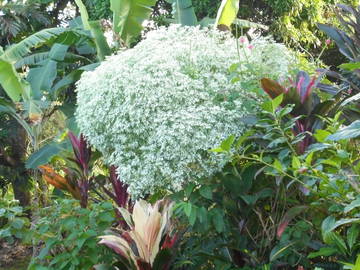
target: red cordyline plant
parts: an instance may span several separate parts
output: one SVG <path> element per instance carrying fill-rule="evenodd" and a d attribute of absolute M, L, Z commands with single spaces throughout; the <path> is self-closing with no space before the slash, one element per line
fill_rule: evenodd
<path fill-rule="evenodd" d="M 76 199 L 80 200 L 80 205 L 84 208 L 86 208 L 88 204 L 88 200 L 90 185 L 95 177 L 93 176 L 91 163 L 91 148 L 82 134 L 77 138 L 73 133 L 69 132 L 68 136 L 73 148 L 74 157 L 66 157 L 68 164 L 68 168 L 62 168 L 66 176 L 64 177 L 58 174 L 55 171 L 50 165 L 41 165 L 39 168 L 43 175 L 44 180 L 48 183 L 59 189 L 67 191 Z M 116 167 L 112 166 L 110 168 L 110 175 L 107 179 L 111 184 L 112 190 L 102 185 L 104 191 L 118 206 L 131 210 L 131 201 L 127 190 L 128 186 L 121 182 L 116 172 Z M 127 225 L 123 222 L 122 222 L 125 226 Z M 119 213 L 116 214 L 120 217 Z"/>
<path fill-rule="evenodd" d="M 86 208 L 88 204 L 88 195 L 90 184 L 92 178 L 89 173 L 91 154 L 91 149 L 82 134 L 78 139 L 73 133 L 69 132 L 68 136 L 72 145 L 73 150 L 74 154 L 74 158 L 68 156 L 67 160 L 72 164 L 67 168 L 62 169 L 65 173 L 65 177 L 63 177 L 55 172 L 55 171 L 50 165 L 44 165 L 38 166 L 43 175 L 43 179 L 50 184 L 56 187 L 56 188 L 70 192 L 72 196 L 76 199 L 80 200 L 81 207 Z"/>
<path fill-rule="evenodd" d="M 80 203 L 81 207 L 86 208 L 88 203 L 88 194 L 90 185 L 91 177 L 89 173 L 89 166 L 91 155 L 91 150 L 82 133 L 78 139 L 71 131 L 68 134 L 73 150 L 76 159 L 68 158 L 73 161 L 76 165 L 73 170 L 74 174 L 70 171 L 70 177 L 75 177 L 77 178 L 76 182 L 81 194 Z"/>
<path fill-rule="evenodd" d="M 173 257 L 171 250 L 174 246 L 177 239 L 176 234 L 172 235 L 172 227 L 170 221 L 170 213 L 173 204 L 166 200 L 161 200 L 152 205 L 144 200 L 140 200 L 135 203 L 132 214 L 126 208 L 118 208 L 122 216 L 126 222 L 129 229 L 125 229 L 121 225 L 116 234 L 101 236 L 101 240 L 99 243 L 107 246 L 120 256 L 120 261 L 116 264 L 120 269 L 135 270 L 168 270 Z"/>
<path fill-rule="evenodd" d="M 282 85 L 275 81 L 267 78 L 261 79 L 261 84 L 264 91 L 273 99 L 283 94 L 283 100 L 280 106 L 294 105 L 294 108 L 291 113 L 292 117 L 298 118 L 293 129 L 293 134 L 298 135 L 303 134 L 304 136 L 302 140 L 297 145 L 297 150 L 299 154 L 303 154 L 311 143 L 313 143 L 313 138 L 312 134 L 318 129 L 322 127 L 323 123 L 317 116 L 319 115 L 324 116 L 329 112 L 333 104 L 333 101 L 329 100 L 322 102 L 314 90 L 317 88 L 322 76 L 309 78 L 311 77 L 304 71 L 300 71 L 297 76 L 295 81 L 289 78 L 287 85 Z"/>

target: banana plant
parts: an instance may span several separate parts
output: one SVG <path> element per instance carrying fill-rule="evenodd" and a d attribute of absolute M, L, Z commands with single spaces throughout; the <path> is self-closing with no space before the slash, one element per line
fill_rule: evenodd
<path fill-rule="evenodd" d="M 155 6 L 157 0 L 110 0 L 110 7 L 113 12 L 113 29 L 115 33 L 117 33 L 127 46 L 130 46 L 132 41 L 139 36 L 143 28 L 142 23 L 150 17 L 152 10 L 151 6 Z"/>
<path fill-rule="evenodd" d="M 107 56 L 111 54 L 111 50 L 107 42 L 103 32 L 102 29 L 100 21 L 89 21 L 89 16 L 85 6 L 82 1 L 83 0 L 75 0 L 75 2 L 80 10 L 81 18 L 84 29 L 90 31 L 96 46 L 97 54 L 98 58 L 100 61 L 104 60 L 105 56 Z"/>
<path fill-rule="evenodd" d="M 197 26 L 195 25 L 207 26 L 210 24 L 214 24 L 215 28 L 225 31 L 230 31 L 233 23 L 242 28 L 260 28 L 266 30 L 269 28 L 261 24 L 255 23 L 245 20 L 237 19 L 237 15 L 239 10 L 239 0 L 222 0 L 215 19 L 212 19 L 207 17 L 199 22 L 196 16 L 194 8 L 191 0 L 165 0 L 172 5 L 172 12 L 173 18 L 171 22 L 182 25 L 187 26 Z"/>
<path fill-rule="evenodd" d="M 230 30 L 232 25 L 236 18 L 239 10 L 239 0 L 222 0 L 220 7 L 218 11 L 215 23 L 215 27 L 219 28 L 221 30 Z"/>
<path fill-rule="evenodd" d="M 172 4 L 172 14 L 174 19 L 174 23 L 188 26 L 194 26 L 198 24 L 198 22 L 193 5 L 191 0 L 165 0 L 169 3 Z"/>

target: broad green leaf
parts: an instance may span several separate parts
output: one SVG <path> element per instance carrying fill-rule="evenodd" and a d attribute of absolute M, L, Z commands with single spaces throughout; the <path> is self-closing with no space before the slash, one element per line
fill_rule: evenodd
<path fill-rule="evenodd" d="M 332 247 L 321 247 L 319 251 L 310 253 L 308 256 L 309 259 L 315 258 L 321 256 L 330 256 L 336 253 L 337 251 L 337 249 Z"/>
<path fill-rule="evenodd" d="M 225 140 L 222 142 L 220 147 L 227 152 L 229 152 L 235 140 L 235 136 L 233 135 L 230 136 Z"/>
<path fill-rule="evenodd" d="M 91 28 L 89 24 L 89 16 L 86 7 L 82 1 L 83 0 L 75 0 L 75 2 L 79 9 L 81 17 L 82 24 L 85 30 L 89 30 L 89 32 Z"/>
<path fill-rule="evenodd" d="M 360 136 L 360 120 L 357 120 L 350 125 L 329 136 L 328 137 L 327 139 L 329 140 L 336 141 L 340 140 L 347 139 L 355 138 Z"/>
<path fill-rule="evenodd" d="M 212 217 L 212 221 L 214 225 L 217 232 L 220 233 L 224 231 L 225 227 L 225 225 L 223 215 L 221 210 L 216 208 L 212 210 L 213 215 Z"/>
<path fill-rule="evenodd" d="M 239 8 L 239 0 L 222 0 L 220 7 L 217 14 L 215 25 L 215 27 L 218 27 L 222 25 L 226 27 L 228 29 L 230 29 L 232 24 L 236 18 Z"/>
<path fill-rule="evenodd" d="M 325 130 L 318 129 L 318 131 L 317 129 L 314 135 L 315 139 L 320 143 L 324 143 L 327 139 L 327 137 L 331 135 L 331 133 Z"/>
<path fill-rule="evenodd" d="M 343 107 L 352 102 L 357 101 L 360 99 L 360 93 L 359 93 L 355 94 L 355 95 L 348 98 L 343 102 L 341 103 L 341 107 Z"/>
<path fill-rule="evenodd" d="M 360 207 L 360 196 L 357 197 L 357 198 L 344 208 L 344 212 L 347 213 L 351 211 L 355 208 Z"/>
<path fill-rule="evenodd" d="M 285 255 L 284 252 L 293 245 L 295 244 L 293 242 L 283 246 L 278 246 L 274 247 L 270 253 L 270 262 L 271 262 L 279 258 L 284 255 Z"/>
<path fill-rule="evenodd" d="M 190 203 L 186 203 L 184 207 L 184 212 L 188 218 L 189 216 L 190 218 L 190 216 L 192 209 L 192 204 Z"/>
<path fill-rule="evenodd" d="M 55 43 L 52 47 L 49 53 L 49 58 L 42 62 L 41 66 L 30 69 L 27 79 L 31 85 L 31 90 L 32 94 L 35 99 L 40 99 L 44 92 L 50 92 L 52 88 L 53 83 L 57 75 L 57 61 L 63 61 L 66 53 L 69 47 L 69 46 L 57 43 Z"/>
<path fill-rule="evenodd" d="M 352 71 L 356 69 L 360 69 L 360 62 L 349 62 L 351 63 L 346 63 L 339 65 L 339 68 Z"/>
<path fill-rule="evenodd" d="M 360 225 L 358 224 L 354 224 L 348 229 L 347 234 L 347 242 L 350 249 L 351 252 L 353 248 L 356 243 L 357 243 L 360 232 Z"/>
<path fill-rule="evenodd" d="M 147 19 L 148 19 L 152 11 L 151 7 L 156 4 L 156 0 L 110 0 L 110 7 L 113 12 L 113 28 L 114 32 L 118 33 L 122 40 L 128 45 L 140 34 L 143 28 L 142 23 Z"/>
<path fill-rule="evenodd" d="M 57 37 L 61 34 L 67 31 L 71 31 L 73 30 L 60 27 L 50 28 L 39 31 L 17 43 L 6 49 L 2 55 L 0 55 L 0 58 L 11 63 L 14 63 L 20 60 L 24 56 L 30 52 L 32 48 L 36 48 Z"/>
<path fill-rule="evenodd" d="M 21 96 L 25 91 L 26 85 L 25 83 L 15 69 L 13 65 L 9 62 L 4 60 L 0 58 L 0 83 L 3 88 L 8 96 L 10 97 L 13 102 L 15 102 L 19 101 Z"/>
<path fill-rule="evenodd" d="M 176 24 L 179 24 L 189 26 L 194 26 L 198 24 L 193 5 L 191 0 L 166 0 L 167 2 L 172 4 L 172 14 L 174 18 Z"/>
<path fill-rule="evenodd" d="M 97 53 L 99 60 L 103 60 L 107 56 L 111 55 L 111 50 L 104 35 L 100 21 L 89 21 L 90 26 L 91 28 L 91 32 L 93 36 L 95 42 Z"/>
<path fill-rule="evenodd" d="M 199 190 L 200 195 L 205 198 L 211 200 L 212 198 L 212 190 L 210 186 L 202 186 Z"/>
<path fill-rule="evenodd" d="M 283 170 L 283 168 L 281 162 L 277 159 L 276 158 L 273 164 L 274 167 L 277 171 L 282 172 Z"/>
<path fill-rule="evenodd" d="M 298 157 L 294 155 L 292 159 L 292 167 L 295 169 L 299 169 L 301 165 L 301 163 Z"/>
<path fill-rule="evenodd" d="M 49 163 L 49 162 L 52 158 L 53 157 L 58 154 L 65 149 L 65 144 L 59 144 L 55 142 L 54 142 L 44 146 L 37 151 L 30 155 L 25 164 L 27 169 L 36 169 L 38 166 L 43 165 Z"/>
<path fill-rule="evenodd" d="M 20 218 L 16 218 L 11 221 L 11 226 L 16 229 L 20 229 L 24 226 L 25 222 L 25 220 Z"/>
<path fill-rule="evenodd" d="M 196 222 L 197 214 L 197 207 L 193 206 L 191 209 L 191 212 L 189 218 L 188 216 L 189 220 L 189 224 L 192 226 L 194 226 L 195 222 Z"/>
<path fill-rule="evenodd" d="M 282 93 L 281 95 L 280 95 L 273 99 L 272 100 L 273 111 L 275 111 L 281 104 L 283 100 L 284 96 Z"/>
<path fill-rule="evenodd" d="M 81 75 L 84 71 L 89 71 L 93 70 L 97 67 L 98 67 L 100 63 L 93 63 L 95 64 L 91 64 L 84 66 L 72 71 L 60 80 L 53 86 L 52 91 L 53 92 L 55 97 L 59 95 L 61 90 L 62 90 L 71 85 L 80 79 Z"/>
<path fill-rule="evenodd" d="M 57 75 L 57 62 L 53 60 L 49 59 L 47 60 L 46 60 L 43 66 L 34 68 L 31 68 L 28 74 L 27 81 L 30 83 L 31 87 L 32 97 L 37 100 L 38 100 L 42 97 L 44 92 L 49 92 L 55 79 Z"/>
<path fill-rule="evenodd" d="M 347 254 L 347 247 L 345 242 L 339 234 L 332 232 L 327 235 L 327 239 L 326 240 L 328 244 L 332 244 L 335 245 L 342 254 L 345 255 Z"/>
<path fill-rule="evenodd" d="M 31 66 L 38 65 L 43 61 L 49 58 L 49 53 L 51 52 L 41 52 L 39 53 L 35 53 L 24 57 L 15 63 L 15 69 L 18 69 L 23 67 L 24 66 Z M 91 60 L 84 56 L 68 52 L 67 52 L 63 61 L 61 62 L 70 63 L 74 63 L 78 61 L 79 61 L 83 62 L 87 64 L 92 64 Z"/>
<path fill-rule="evenodd" d="M 109 55 L 111 54 L 111 50 L 107 42 L 101 27 L 101 25 L 99 21 L 89 21 L 89 16 L 85 6 L 82 1 L 83 0 L 75 0 L 76 5 L 78 6 L 80 11 L 82 23 L 83 23 L 84 29 L 90 31 L 94 40 L 96 47 L 97 51 L 97 55 L 100 61 L 104 60 L 105 56 Z"/>

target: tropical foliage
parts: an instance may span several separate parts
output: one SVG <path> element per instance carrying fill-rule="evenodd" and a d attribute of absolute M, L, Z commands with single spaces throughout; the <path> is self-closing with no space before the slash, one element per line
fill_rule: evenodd
<path fill-rule="evenodd" d="M 0 1 L 0 189 L 0 265 L 18 260 L 30 270 L 197 270 L 201 269 L 248 270 L 329 270 L 360 269 L 360 185 L 359 50 L 360 8 L 334 0 L 301 1 L 175 0 L 104 0 L 40 0 L 18 1 Z M 274 41 L 286 41 L 292 48 Z M 325 42 L 320 53 L 320 40 Z"/>

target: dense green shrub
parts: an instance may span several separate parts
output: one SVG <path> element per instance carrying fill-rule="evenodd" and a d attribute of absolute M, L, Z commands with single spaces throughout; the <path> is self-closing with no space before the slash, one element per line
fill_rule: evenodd
<path fill-rule="evenodd" d="M 26 213 L 24 212 L 22 207 L 20 207 L 16 201 L 7 201 L 0 199 L 0 241 L 4 240 L 12 244 L 16 240 L 22 240 L 26 238 L 28 229 L 30 224 L 29 220 Z"/>
<path fill-rule="evenodd" d="M 33 244 L 43 246 L 38 256 L 33 259 L 29 267 L 30 270 L 43 269 L 51 270 L 80 269 L 84 270 L 91 269 L 95 265 L 104 262 L 112 262 L 113 255 L 103 247 L 98 246 L 98 236 L 103 235 L 105 230 L 112 226 L 115 220 L 115 213 L 112 204 L 107 202 L 96 204 L 91 204 L 88 209 L 81 208 L 76 200 L 57 200 L 50 206 L 41 209 L 40 218 L 33 227 L 31 233 Z"/>
<path fill-rule="evenodd" d="M 181 27 L 173 25 L 169 29 L 163 28 L 149 33 L 146 39 L 138 44 L 135 48 L 124 51 L 102 63 L 95 71 L 86 73 L 78 84 L 78 100 L 77 121 L 81 130 L 95 147 L 102 151 L 108 163 L 119 167 L 120 179 L 129 185 L 130 193 L 135 196 L 153 192 L 158 188 L 177 190 L 187 181 L 195 181 L 201 177 L 208 176 L 221 169 L 226 160 L 208 153 L 207 150 L 213 148 L 217 143 L 231 134 L 242 134 L 243 128 L 239 120 L 250 111 L 257 100 L 253 92 L 259 89 L 259 79 L 263 76 L 277 77 L 287 74 L 290 65 L 296 63 L 296 59 L 284 46 L 262 38 L 255 40 L 249 45 L 244 38 L 238 48 L 234 38 L 216 31 L 191 27 Z M 239 70 L 233 84 L 229 83 L 234 70 Z M 236 64 L 229 70 L 231 63 Z"/>

